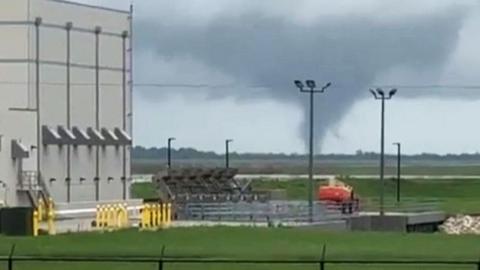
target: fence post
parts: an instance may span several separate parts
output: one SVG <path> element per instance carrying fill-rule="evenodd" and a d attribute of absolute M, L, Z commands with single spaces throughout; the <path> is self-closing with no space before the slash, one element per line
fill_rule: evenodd
<path fill-rule="evenodd" d="M 8 270 L 13 270 L 13 256 L 15 249 L 15 244 L 13 244 L 10 251 L 8 261 Z"/>
<path fill-rule="evenodd" d="M 326 248 L 326 244 L 324 244 L 322 250 L 322 254 L 320 262 L 320 270 L 325 270 L 325 264 Z"/>
<path fill-rule="evenodd" d="M 160 260 L 158 262 L 158 270 L 163 270 L 163 266 L 164 262 L 163 261 L 165 249 L 165 245 L 163 245 L 161 251 Z"/>

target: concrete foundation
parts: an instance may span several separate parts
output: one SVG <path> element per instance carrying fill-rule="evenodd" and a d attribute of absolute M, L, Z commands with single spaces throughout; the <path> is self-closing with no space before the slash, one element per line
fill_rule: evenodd
<path fill-rule="evenodd" d="M 354 217 L 350 217 L 347 221 L 348 228 L 353 231 L 379 231 L 402 232 L 433 232 L 438 230 L 438 226 L 444 222 L 446 218 L 445 212 L 435 211 L 437 212 L 409 213 L 387 213 L 383 216 L 367 214 L 363 214 Z"/>

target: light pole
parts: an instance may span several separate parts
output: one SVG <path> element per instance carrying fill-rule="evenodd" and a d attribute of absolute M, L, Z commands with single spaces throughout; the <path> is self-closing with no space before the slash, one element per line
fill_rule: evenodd
<path fill-rule="evenodd" d="M 370 91 L 376 100 L 381 100 L 381 128 L 380 159 L 380 186 L 381 184 L 380 193 L 380 216 L 384 216 L 384 134 L 384 130 L 385 100 L 390 100 L 397 91 L 397 89 L 391 89 L 388 94 L 388 97 L 385 93 L 383 89 L 378 88 L 374 90 L 370 88 Z"/>
<path fill-rule="evenodd" d="M 308 197 L 308 207 L 309 221 L 313 223 L 313 160 L 314 152 L 313 141 L 314 133 L 313 135 L 314 123 L 314 93 L 323 93 L 331 84 L 330 82 L 326 84 L 319 90 L 315 90 L 316 84 L 314 80 L 306 80 L 306 84 L 308 89 L 304 89 L 304 84 L 299 80 L 295 80 L 294 82 L 297 88 L 303 93 L 310 93 L 310 115 L 309 138 L 309 174 Z"/>
<path fill-rule="evenodd" d="M 396 197 L 397 203 L 400 202 L 400 189 L 401 171 L 401 145 L 400 141 L 392 144 L 397 146 L 397 175 L 396 192 Z"/>
<path fill-rule="evenodd" d="M 177 139 L 173 137 L 169 137 L 171 138 L 168 138 L 168 142 L 167 155 L 167 164 L 169 170 L 171 167 L 171 142 Z"/>
<path fill-rule="evenodd" d="M 232 139 L 229 139 L 225 140 L 225 165 L 228 170 L 229 167 L 229 144 L 234 141 Z"/>

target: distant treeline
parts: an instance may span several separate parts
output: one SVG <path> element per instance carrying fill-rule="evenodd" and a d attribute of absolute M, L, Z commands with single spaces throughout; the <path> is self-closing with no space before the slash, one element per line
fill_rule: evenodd
<path fill-rule="evenodd" d="M 306 158 L 306 156 L 302 154 L 267 153 L 238 153 L 234 152 L 230 154 L 231 158 L 245 160 L 302 160 Z M 436 161 L 447 160 L 470 161 L 480 160 L 480 153 L 468 154 L 450 154 L 442 155 L 430 153 L 424 153 L 420 154 L 403 156 L 404 159 L 411 160 L 429 160 Z M 218 154 L 212 151 L 199 151 L 193 148 L 180 148 L 178 149 L 172 149 L 172 155 L 177 159 L 224 159 L 224 154 Z M 354 154 L 323 154 L 315 156 L 315 159 L 322 160 L 322 159 L 329 160 L 376 160 L 379 158 L 379 154 L 374 152 L 364 152 L 359 150 Z M 167 148 L 147 148 L 140 146 L 134 146 L 132 153 L 132 157 L 135 159 L 153 159 L 151 160 L 165 159 L 167 155 Z M 386 155 L 389 157 L 396 157 L 393 155 Z"/>

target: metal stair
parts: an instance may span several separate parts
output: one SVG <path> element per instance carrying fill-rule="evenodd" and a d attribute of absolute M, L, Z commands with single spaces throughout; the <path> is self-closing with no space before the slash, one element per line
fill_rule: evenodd
<path fill-rule="evenodd" d="M 41 198 L 45 202 L 49 201 L 50 195 L 47 185 L 41 176 L 37 171 L 22 171 L 19 177 L 19 181 L 17 187 L 17 191 L 26 193 L 30 201 L 32 206 L 36 208 L 39 201 Z"/>

